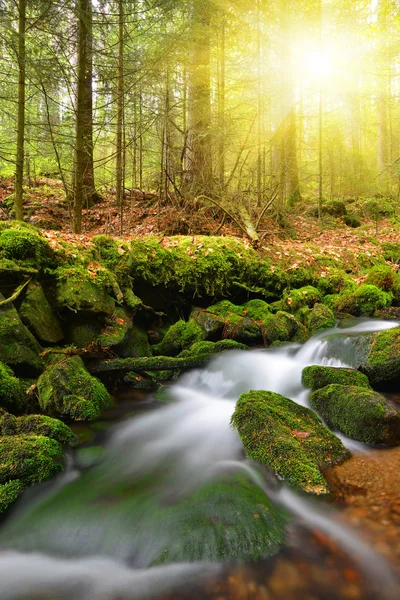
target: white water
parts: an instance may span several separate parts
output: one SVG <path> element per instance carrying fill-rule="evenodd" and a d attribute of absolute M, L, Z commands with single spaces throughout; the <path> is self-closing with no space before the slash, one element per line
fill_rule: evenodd
<path fill-rule="evenodd" d="M 162 472 L 165 489 L 178 490 L 182 494 L 224 470 L 244 469 L 253 480 L 257 482 L 271 499 L 287 507 L 291 512 L 310 526 L 318 528 L 341 545 L 351 558 L 357 560 L 382 590 L 381 598 L 392 598 L 390 591 L 383 591 L 383 581 L 388 590 L 393 582 L 388 567 L 349 530 L 338 524 L 332 517 L 313 502 L 297 495 L 285 487 L 279 490 L 266 488 L 257 470 L 241 461 L 241 445 L 238 435 L 230 426 L 230 419 L 237 399 L 241 393 L 252 390 L 270 390 L 281 394 L 303 405 L 307 405 L 308 391 L 301 385 L 301 374 L 304 367 L 313 364 L 340 366 L 351 364 L 351 360 L 341 361 L 340 356 L 351 357 L 351 339 L 355 336 L 396 326 L 398 324 L 379 321 L 359 321 L 356 325 L 347 329 L 332 329 L 314 337 L 301 347 L 291 346 L 278 349 L 247 352 L 230 352 L 214 358 L 207 369 L 194 371 L 183 376 L 178 383 L 170 388 L 171 403 L 151 413 L 129 420 L 116 428 L 109 442 L 106 455 L 107 477 L 115 482 L 134 481 L 138 475 Z M 60 559 L 37 554 L 7 551 L 0 554 L 0 596 L 2 600 L 20 600 L 24 598 L 47 597 L 101 600 L 108 598 L 132 598 L 132 589 L 136 598 L 154 597 L 202 574 L 214 574 L 217 566 L 193 565 L 176 565 L 135 571 L 122 563 L 102 557 L 82 559 Z M 56 494 L 60 484 L 55 483 L 54 488 L 45 494 Z M 61 481 L 68 486 L 67 476 Z"/>

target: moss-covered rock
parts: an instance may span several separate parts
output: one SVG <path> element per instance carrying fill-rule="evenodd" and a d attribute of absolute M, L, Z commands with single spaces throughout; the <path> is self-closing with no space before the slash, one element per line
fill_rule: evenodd
<path fill-rule="evenodd" d="M 205 340 L 214 341 L 214 342 L 220 340 L 225 326 L 225 320 L 223 317 L 216 314 L 208 310 L 204 310 L 199 308 L 195 308 L 191 314 L 190 319 L 192 319 L 200 326 L 203 331 L 203 336 Z"/>
<path fill-rule="evenodd" d="M 393 291 L 396 286 L 397 282 L 396 271 L 390 266 L 386 264 L 384 265 L 377 265 L 371 268 L 368 272 L 365 284 L 372 285 L 377 287 L 387 292 Z"/>
<path fill-rule="evenodd" d="M 12 367 L 15 372 L 26 377 L 37 376 L 43 369 L 43 364 L 40 356 L 41 348 L 30 331 L 23 324 L 16 310 L 12 304 L 0 305 L 0 360 L 4 363 Z M 0 293 L 0 301 L 5 299 Z"/>
<path fill-rule="evenodd" d="M 36 337 L 42 341 L 49 343 L 56 343 L 61 341 L 64 336 L 60 323 L 53 311 L 46 297 L 40 284 L 31 282 L 27 289 L 26 295 L 20 307 L 20 315 L 22 320 L 28 327 Z"/>
<path fill-rule="evenodd" d="M 361 336 L 355 343 L 355 348 L 354 352 L 355 360 L 355 366 L 363 373 L 367 376 L 372 386 L 382 389 L 388 388 L 397 389 L 400 383 L 400 326 L 389 330 L 379 332 L 366 336 Z"/>
<path fill-rule="evenodd" d="M 55 273 L 57 278 L 56 297 L 57 302 L 60 307 L 65 307 L 76 311 L 80 311 L 112 315 L 115 310 L 115 300 L 107 290 L 114 284 L 112 275 L 106 269 L 98 269 L 96 276 L 92 276 L 88 268 L 63 266 L 58 268 Z"/>
<path fill-rule="evenodd" d="M 23 490 L 24 486 L 21 480 L 14 480 L 0 485 L 0 514 L 6 511 L 13 502 L 15 502 Z"/>
<path fill-rule="evenodd" d="M 23 408 L 25 399 L 22 387 L 18 379 L 14 375 L 11 369 L 2 363 L 0 363 L 0 406 L 5 409 L 17 412 Z"/>
<path fill-rule="evenodd" d="M 310 366 L 303 369 L 302 376 L 302 382 L 304 386 L 313 390 L 317 390 L 331 384 L 335 384 L 351 386 L 356 386 L 364 388 L 371 389 L 368 379 L 365 375 L 356 370 L 347 368 L 340 368 L 325 366 Z"/>
<path fill-rule="evenodd" d="M 291 342 L 300 343 L 304 343 L 309 338 L 309 334 L 306 327 L 293 315 L 289 313 L 282 311 L 277 311 L 276 317 L 279 319 L 286 329 L 288 334 L 288 340 Z M 287 341 L 282 338 L 280 341 Z"/>
<path fill-rule="evenodd" d="M 153 352 L 155 355 L 172 356 L 176 356 L 186 349 L 190 348 L 195 343 L 204 339 L 204 331 L 193 319 L 186 322 L 184 320 L 180 320 L 169 328 L 161 342 L 153 347 Z"/>
<path fill-rule="evenodd" d="M 374 316 L 380 310 L 391 304 L 393 297 L 391 293 L 386 292 L 373 285 L 365 284 L 353 290 L 345 291 L 328 304 L 336 313 L 343 314 L 350 314 L 356 316 Z M 327 304 L 327 296 L 323 301 Z"/>
<path fill-rule="evenodd" d="M 20 434 L 43 436 L 53 439 L 63 444 L 70 442 L 74 437 L 72 430 L 64 423 L 60 420 L 43 415 L 29 415 L 20 417 L 16 417 L 7 414 L 0 417 L 0 428 L 3 435 L 13 435 Z"/>
<path fill-rule="evenodd" d="M 75 420 L 92 420 L 98 417 L 103 409 L 111 404 L 111 397 L 102 383 L 88 373 L 80 357 L 76 356 L 61 359 L 48 366 L 37 382 L 39 397 L 39 403 L 42 410 L 51 415 L 66 415 Z"/>
<path fill-rule="evenodd" d="M 204 341 L 195 343 L 187 352 L 190 354 L 195 354 L 199 355 L 208 353 L 211 354 L 223 352 L 231 350 L 248 350 L 248 346 L 235 341 L 230 339 L 226 339 L 216 342 Z"/>
<path fill-rule="evenodd" d="M 329 492 L 328 486 L 320 470 L 343 461 L 349 456 L 341 441 L 325 427 L 315 413 L 276 393 L 264 391 L 251 391 L 240 396 L 231 422 L 238 431 L 246 453 L 249 458 L 267 466 L 291 485 L 309 492 L 320 494 Z"/>
<path fill-rule="evenodd" d="M 333 311 L 327 306 L 321 303 L 317 303 L 310 311 L 307 316 L 307 324 L 310 334 L 313 335 L 318 332 L 327 329 L 334 327 L 335 323 L 335 317 Z"/>
<path fill-rule="evenodd" d="M 46 480 L 62 470 L 63 451 L 58 442 L 45 436 L 27 435 L 12 435 L 0 437 L 0 453 L 2 458 L 0 468 L 0 484 L 4 484 L 12 480 L 19 480 L 25 485 Z"/>
<path fill-rule="evenodd" d="M 134 325 L 132 318 L 126 310 L 118 307 L 111 317 L 107 317 L 105 326 L 96 340 L 102 347 L 111 349 L 119 356 L 124 358 L 131 357 L 136 358 L 146 356 L 151 356 L 152 353 L 146 332 Z"/>
<path fill-rule="evenodd" d="M 329 427 L 339 430 L 348 436 L 359 441 L 374 444 L 386 444 L 391 445 L 400 443 L 400 412 L 385 398 L 374 391 L 357 386 L 332 384 L 311 393 L 310 404 L 324 419 Z"/>
<path fill-rule="evenodd" d="M 9 225 L 5 224 L 5 228 L 0 233 L 0 257 L 11 260 L 31 266 L 37 269 L 54 266 L 54 254 L 46 240 L 40 236 L 39 232 L 32 227 L 28 226 L 23 223 L 13 223 Z"/>
<path fill-rule="evenodd" d="M 321 292 L 312 286 L 306 286 L 299 289 L 293 289 L 284 292 L 282 300 L 282 306 L 286 312 L 294 313 L 305 306 L 312 307 L 317 303 L 321 301 Z"/>

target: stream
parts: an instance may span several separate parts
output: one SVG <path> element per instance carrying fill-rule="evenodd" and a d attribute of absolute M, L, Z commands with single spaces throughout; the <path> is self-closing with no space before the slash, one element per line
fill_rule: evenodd
<path fill-rule="evenodd" d="M 214 357 L 206 368 L 185 373 L 178 381 L 154 396 L 139 397 L 134 393 L 124 397 L 124 416 L 116 410 L 103 428 L 98 424 L 93 439 L 71 455 L 65 472 L 54 480 L 27 491 L 0 528 L 0 596 L 2 600 L 106 600 L 129 600 L 147 598 L 305 599 L 393 600 L 400 597 L 398 576 L 389 562 L 357 533 L 343 513 L 329 502 L 297 493 L 270 473 L 245 459 L 238 434 L 229 425 L 239 395 L 250 390 L 273 390 L 307 407 L 309 391 L 301 385 L 301 371 L 308 365 L 352 366 L 352 345 L 357 336 L 398 326 L 397 323 L 353 318 L 346 326 L 319 333 L 304 344 L 264 350 L 232 351 Z M 369 455 L 370 447 L 340 436 L 353 455 Z M 270 523 L 272 533 L 259 533 L 262 523 Z M 260 498 L 264 498 L 267 510 L 260 509 Z"/>

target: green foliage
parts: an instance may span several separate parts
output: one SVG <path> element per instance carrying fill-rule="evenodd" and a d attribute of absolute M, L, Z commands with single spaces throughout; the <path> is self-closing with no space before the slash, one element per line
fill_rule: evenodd
<path fill-rule="evenodd" d="M 370 389 L 370 385 L 367 377 L 363 374 L 356 370 L 347 368 L 340 368 L 324 366 L 310 366 L 303 369 L 302 376 L 302 382 L 304 386 L 310 388 L 314 391 L 331 384 L 335 384 L 351 386 L 356 386 Z"/>
<path fill-rule="evenodd" d="M 38 381 L 39 404 L 42 410 L 51 415 L 67 415 L 76 420 L 92 420 L 98 417 L 102 409 L 110 405 L 111 398 L 103 384 L 98 380 L 90 375 L 84 366 L 82 359 L 77 356 L 62 359 L 48 366 Z"/>
<path fill-rule="evenodd" d="M 357 228 L 361 226 L 361 224 L 360 220 L 355 217 L 355 216 L 348 214 L 344 216 L 343 221 L 345 225 L 351 228 Z"/>
<path fill-rule="evenodd" d="M 328 486 L 320 470 L 345 460 L 349 455 L 339 439 L 330 432 L 312 411 L 276 393 L 264 391 L 251 391 L 240 396 L 232 420 L 233 425 L 238 431 L 245 451 L 248 457 L 270 468 L 292 486 L 318 494 L 329 492 Z"/>
<path fill-rule="evenodd" d="M 385 260 L 391 261 L 397 263 L 400 261 L 400 243 L 392 242 L 385 242 L 382 244 L 382 248 L 384 252 L 383 256 Z"/>
<path fill-rule="evenodd" d="M 387 292 L 393 291 L 398 284 L 396 274 L 392 267 L 388 265 L 376 265 L 369 270 L 367 277 L 365 281 L 366 284 L 373 285 Z"/>
<path fill-rule="evenodd" d="M 331 384 L 312 393 L 310 397 L 310 404 L 324 419 L 328 426 L 339 430 L 349 437 L 366 443 L 379 444 L 400 444 L 400 413 L 386 398 L 371 390 L 362 387 L 349 385 Z"/>

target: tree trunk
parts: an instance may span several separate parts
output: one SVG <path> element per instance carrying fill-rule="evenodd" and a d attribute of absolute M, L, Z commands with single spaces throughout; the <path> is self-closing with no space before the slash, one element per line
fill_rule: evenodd
<path fill-rule="evenodd" d="M 78 24 L 78 53 L 77 76 L 76 115 L 75 160 L 74 187 L 74 216 L 73 229 L 74 233 L 80 233 L 82 228 L 82 209 L 92 204 L 95 196 L 93 160 L 93 104 L 92 83 L 93 79 L 92 32 L 92 9 L 91 0 L 77 0 Z"/>
<path fill-rule="evenodd" d="M 123 132 L 124 110 L 124 11 L 123 0 L 118 0 L 119 24 L 118 55 L 118 67 L 117 90 L 117 124 L 116 147 L 116 202 L 120 209 L 122 217 L 123 190 L 123 166 L 124 162 L 123 155 Z"/>
<path fill-rule="evenodd" d="M 210 47 L 211 9 L 210 0 L 205 0 L 201 2 L 194 2 L 192 8 L 192 27 L 193 47 L 192 58 L 189 73 L 189 129 L 186 168 L 186 183 L 193 194 L 210 193 L 212 185 L 212 155 L 211 132 L 211 100 L 210 77 Z"/>
<path fill-rule="evenodd" d="M 16 220 L 23 220 L 23 185 L 24 163 L 25 118 L 25 95 L 26 73 L 26 42 L 25 38 L 26 26 L 26 0 L 19 0 L 18 5 L 19 16 L 18 25 L 18 102 L 17 137 L 16 167 L 15 176 L 15 200 L 14 205 Z"/>

